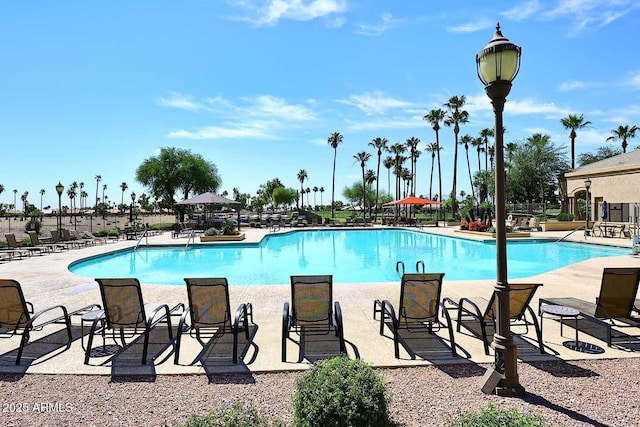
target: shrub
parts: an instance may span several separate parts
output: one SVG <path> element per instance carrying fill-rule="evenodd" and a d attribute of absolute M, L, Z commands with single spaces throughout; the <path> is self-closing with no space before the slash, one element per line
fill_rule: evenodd
<path fill-rule="evenodd" d="M 171 426 L 178 427 L 254 427 L 283 426 L 284 424 L 278 420 L 271 420 L 267 417 L 262 415 L 254 408 L 250 404 L 234 401 L 230 406 L 217 408 L 219 409 L 206 415 L 198 415 L 194 414 L 190 416 L 185 423 L 174 422 Z"/>
<path fill-rule="evenodd" d="M 559 213 L 557 217 L 558 221 L 573 221 L 574 219 L 574 215 L 569 213 L 568 213 L 563 212 Z"/>
<path fill-rule="evenodd" d="M 309 427 L 316 426 L 386 426 L 391 425 L 387 411 L 389 396 L 386 386 L 381 376 L 375 372 L 371 366 L 359 360 L 351 360 L 344 356 L 324 360 L 316 364 L 307 372 L 296 381 L 296 391 L 293 398 L 294 408 L 294 425 L 299 426 Z"/>
<path fill-rule="evenodd" d="M 477 231 L 484 232 L 488 230 L 488 225 L 483 222 L 479 221 L 474 221 L 476 222 L 469 222 L 468 227 L 469 231 Z"/>
<path fill-rule="evenodd" d="M 232 220 L 228 218 L 225 218 L 222 226 L 222 230 L 224 235 L 233 235 L 235 231 L 235 226 Z"/>
<path fill-rule="evenodd" d="M 539 413 L 531 413 L 521 414 L 518 410 L 501 408 L 496 407 L 490 402 L 487 407 L 482 409 L 478 412 L 470 411 L 460 411 L 453 417 L 447 420 L 447 425 L 451 427 L 485 427 L 489 426 L 502 427 L 540 427 L 544 426 L 543 419 Z"/>
<path fill-rule="evenodd" d="M 206 236 L 218 236 L 222 234 L 219 230 L 214 227 L 207 229 L 204 234 Z"/>
<path fill-rule="evenodd" d="M 38 235 L 40 234 L 41 226 L 41 222 L 37 220 L 33 219 L 30 219 L 25 225 L 25 231 L 35 231 Z"/>

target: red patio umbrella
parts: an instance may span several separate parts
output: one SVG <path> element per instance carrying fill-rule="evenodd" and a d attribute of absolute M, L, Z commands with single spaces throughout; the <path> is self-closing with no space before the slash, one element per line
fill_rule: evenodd
<path fill-rule="evenodd" d="M 389 206 L 400 205 L 434 205 L 439 206 L 440 202 L 413 196 L 412 196 L 399 200 L 383 204 L 383 207 Z"/>

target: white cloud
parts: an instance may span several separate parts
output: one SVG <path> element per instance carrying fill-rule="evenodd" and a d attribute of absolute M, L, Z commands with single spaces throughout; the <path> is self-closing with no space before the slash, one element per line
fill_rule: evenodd
<path fill-rule="evenodd" d="M 289 104 L 283 99 L 268 95 L 242 98 L 240 104 L 235 104 L 222 97 L 207 98 L 199 102 L 191 95 L 175 95 L 171 97 L 161 99 L 160 104 L 169 107 L 187 109 L 193 111 L 208 111 L 213 117 L 213 121 L 222 123 L 193 130 L 180 129 L 169 132 L 168 136 L 172 138 L 205 139 L 244 138 L 275 138 L 281 129 L 294 127 L 317 119 L 316 112 L 303 105 Z"/>
<path fill-rule="evenodd" d="M 485 18 L 483 18 L 476 22 L 474 22 L 452 26 L 447 27 L 447 31 L 451 32 L 464 33 L 469 33 L 478 31 L 483 30 L 489 28 L 493 25 L 495 25 L 493 22 Z"/>
<path fill-rule="evenodd" d="M 159 104 L 166 107 L 170 107 L 175 108 L 182 109 L 195 112 L 203 110 L 208 110 L 207 106 L 194 100 L 193 96 L 189 95 L 185 95 L 177 93 L 172 93 L 166 97 L 161 97 L 159 100 Z"/>
<path fill-rule="evenodd" d="M 242 19 L 259 26 L 274 26 L 279 24 L 280 20 L 287 19 L 297 21 L 308 21 L 345 12 L 347 8 L 346 0 L 248 0 L 235 3 L 248 11 L 250 16 L 247 16 Z M 338 21 L 332 20 L 329 25 L 343 25 Z"/>
<path fill-rule="evenodd" d="M 361 35 L 372 36 L 378 36 L 395 27 L 396 27 L 402 23 L 402 20 L 398 18 L 394 18 L 392 14 L 388 13 L 380 15 L 380 20 L 375 24 L 361 24 L 357 25 L 356 33 Z"/>
<path fill-rule="evenodd" d="M 406 108 L 414 106 L 415 104 L 385 96 L 382 92 L 377 91 L 372 94 L 367 92 L 361 95 L 352 95 L 347 99 L 337 100 L 336 102 L 357 107 L 368 115 L 377 114 L 385 114 L 388 110 L 402 108 Z"/>
<path fill-rule="evenodd" d="M 640 72 L 634 72 L 626 79 L 625 84 L 630 87 L 637 90 L 640 90 Z"/>
<path fill-rule="evenodd" d="M 265 131 L 267 130 L 253 124 L 249 124 L 245 126 L 237 124 L 230 124 L 229 127 L 224 127 L 212 126 L 199 128 L 194 131 L 182 130 L 178 130 L 169 132 L 168 137 L 173 138 L 198 139 L 226 139 L 249 138 L 263 138 L 268 139 L 274 137 Z"/>
<path fill-rule="evenodd" d="M 583 89 L 588 86 L 585 82 L 573 80 L 566 82 L 562 82 L 559 87 L 560 92 L 561 91 L 569 91 L 579 89 Z"/>
<path fill-rule="evenodd" d="M 605 2 L 598 0 L 560 0 L 555 8 L 542 14 L 543 18 L 557 18 L 568 17 L 573 21 L 572 32 L 576 33 L 586 29 L 600 29 L 627 15 L 640 6 L 636 0 L 614 0 Z"/>
<path fill-rule="evenodd" d="M 530 17 L 540 10 L 540 5 L 538 0 L 530 0 L 517 5 L 510 9 L 500 14 L 511 20 L 517 21 L 526 19 Z"/>
<path fill-rule="evenodd" d="M 392 117 L 382 120 L 378 119 L 369 121 L 360 121 L 346 120 L 347 129 L 351 131 L 366 131 L 392 129 L 405 129 L 427 127 L 431 128 L 427 121 L 422 120 L 422 117 L 405 117 Z"/>

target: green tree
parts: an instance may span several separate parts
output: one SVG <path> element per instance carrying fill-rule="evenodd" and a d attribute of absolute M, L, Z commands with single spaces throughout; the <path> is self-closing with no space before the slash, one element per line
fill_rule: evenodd
<path fill-rule="evenodd" d="M 571 168 L 575 170 L 575 139 L 577 135 L 576 132 L 577 129 L 581 129 L 590 125 L 592 123 L 589 121 L 585 121 L 583 115 L 577 115 L 569 114 L 568 116 L 563 118 L 560 120 L 565 129 L 571 130 L 569 137 L 571 142 Z"/>
<path fill-rule="evenodd" d="M 300 183 L 301 187 L 300 188 L 300 195 L 301 201 L 300 203 L 302 208 L 304 209 L 304 197 L 303 197 L 305 192 L 304 187 L 303 185 L 305 180 L 308 178 L 308 174 L 306 170 L 304 169 L 300 169 L 297 174 L 297 178 Z"/>
<path fill-rule="evenodd" d="M 439 195 L 442 200 L 442 190 L 441 165 L 440 152 L 442 148 L 439 142 L 439 137 L 440 123 L 444 122 L 446 116 L 446 112 L 441 109 L 432 109 L 428 114 L 423 117 L 423 120 L 427 120 L 431 125 L 434 131 L 436 136 L 437 156 L 438 167 L 439 185 Z"/>
<path fill-rule="evenodd" d="M 513 200 L 530 202 L 543 201 L 559 188 L 558 178 L 561 174 L 570 170 L 563 151 L 552 143 L 548 135 L 537 133 L 527 138 L 524 142 L 517 144 L 513 154 L 512 164 L 507 173 L 507 188 Z"/>
<path fill-rule="evenodd" d="M 372 154 L 365 152 L 360 152 L 353 156 L 360 165 L 362 172 L 362 190 L 363 192 L 362 197 L 363 203 L 366 202 L 366 192 L 365 169 L 366 163 L 370 158 Z M 362 209 L 363 207 L 363 212 L 366 212 L 366 204 L 363 204 Z"/>
<path fill-rule="evenodd" d="M 578 165 L 582 166 L 612 157 L 617 155 L 622 154 L 622 150 L 618 148 L 614 148 L 608 145 L 597 147 L 595 154 L 591 153 L 581 153 L 578 157 Z"/>
<path fill-rule="evenodd" d="M 121 193 L 121 205 L 124 205 L 124 193 L 128 188 L 128 186 L 126 182 L 122 182 L 120 185 Z"/>
<path fill-rule="evenodd" d="M 433 142 L 428 144 L 424 151 L 431 153 L 431 167 L 429 187 L 429 200 L 433 200 L 432 188 L 433 184 L 433 179 L 435 160 L 437 152 L 437 151 L 441 150 L 435 142 Z"/>
<path fill-rule="evenodd" d="M 389 156 L 388 156 L 384 159 L 383 164 L 383 165 L 388 171 L 388 184 L 387 193 L 391 195 L 390 188 L 390 183 L 391 169 L 394 165 L 394 161 L 393 157 Z"/>
<path fill-rule="evenodd" d="M 167 208 L 173 208 L 175 201 L 174 197 L 177 191 L 181 191 L 184 199 L 188 198 L 191 191 L 200 193 L 209 191 L 216 192 L 222 183 L 216 166 L 212 163 L 205 160 L 199 154 L 193 154 L 190 150 L 171 147 L 165 147 L 160 150 L 160 155 L 146 159 L 136 170 L 136 180 L 150 189 L 151 195 L 159 202 L 160 206 Z"/>
<path fill-rule="evenodd" d="M 98 204 L 100 200 L 98 196 L 98 193 L 99 183 L 102 179 L 101 175 L 96 175 L 95 177 L 96 183 L 95 202 L 95 215 L 97 218 L 98 212 Z"/>
<path fill-rule="evenodd" d="M 415 137 L 411 137 L 406 140 L 406 146 L 410 156 L 411 178 L 411 192 L 410 190 L 411 195 L 415 195 L 415 187 L 416 167 L 417 159 L 419 156 L 418 145 L 421 140 Z"/>
<path fill-rule="evenodd" d="M 478 165 L 478 171 L 482 170 L 481 165 L 481 154 L 484 150 L 484 142 L 482 137 L 478 137 L 476 138 L 472 138 L 471 143 L 472 146 L 476 148 L 477 153 Z"/>
<path fill-rule="evenodd" d="M 393 164 L 395 177 L 396 175 L 395 194 L 396 200 L 400 200 L 400 183 L 403 166 L 403 164 L 406 159 L 407 158 L 402 155 L 405 151 L 405 146 L 400 143 L 394 143 L 390 148 L 391 153 L 394 155 L 394 159 Z"/>
<path fill-rule="evenodd" d="M 444 105 L 449 110 L 449 114 L 445 117 L 444 124 L 447 126 L 453 126 L 454 136 L 454 158 L 453 173 L 451 197 L 452 199 L 452 215 L 455 217 L 457 210 L 457 202 L 456 198 L 457 188 L 457 173 L 458 151 L 458 137 L 460 130 L 460 124 L 468 123 L 468 112 L 462 109 L 466 101 L 466 97 L 464 95 L 460 96 L 452 96 Z"/>
<path fill-rule="evenodd" d="M 46 192 L 46 190 L 45 189 L 41 189 L 40 192 L 39 191 L 41 197 L 40 202 L 40 211 L 42 211 L 43 207 L 43 196 Z M 4 189 L 2 186 L 2 191 L 0 191 L 0 195 L 4 190 Z"/>
<path fill-rule="evenodd" d="M 279 206 L 286 207 L 291 205 L 296 199 L 296 190 L 292 188 L 286 188 L 282 186 L 273 189 L 272 198 L 274 206 Z"/>
<path fill-rule="evenodd" d="M 323 206 L 323 194 L 325 190 L 324 187 L 320 187 L 319 189 L 320 193 L 321 201 L 320 205 Z"/>
<path fill-rule="evenodd" d="M 335 172 L 336 168 L 337 148 L 343 141 L 343 136 L 338 132 L 333 132 L 328 138 L 328 143 L 334 150 L 333 166 L 332 183 L 332 195 L 331 214 L 332 219 L 335 213 L 334 204 L 335 206 Z"/>
<path fill-rule="evenodd" d="M 625 153 L 628 145 L 628 140 L 633 138 L 636 136 L 636 132 L 640 129 L 636 126 L 631 126 L 625 125 L 627 126 L 619 126 L 611 131 L 613 135 L 607 138 L 607 141 L 614 140 L 622 141 L 621 142 L 623 153 Z"/>
<path fill-rule="evenodd" d="M 493 149 L 493 145 L 489 146 L 489 142 L 488 141 L 489 137 L 494 137 L 495 134 L 494 129 L 490 128 L 485 128 L 480 132 L 480 136 L 482 139 L 484 143 L 485 161 L 485 170 L 489 170 L 488 165 L 488 163 L 487 159 L 490 153 L 490 148 Z"/>
<path fill-rule="evenodd" d="M 314 186 L 312 189 L 312 190 L 314 193 L 314 209 L 318 210 L 317 209 L 317 200 L 316 196 L 319 189 L 317 186 Z"/>
<path fill-rule="evenodd" d="M 468 170 L 469 177 L 470 181 L 470 185 L 472 189 L 472 195 L 474 199 L 475 197 L 475 191 L 473 186 L 473 182 L 470 164 L 469 155 L 469 143 L 473 143 L 474 139 L 470 135 L 466 134 L 461 137 L 460 141 L 460 145 L 464 145 L 466 155 L 466 159 Z"/>
<path fill-rule="evenodd" d="M 368 145 L 376 149 L 377 151 L 377 161 L 376 184 L 376 192 L 375 209 L 377 214 L 379 208 L 379 178 L 380 172 L 381 158 L 383 151 L 387 151 L 389 149 L 387 148 L 388 140 L 385 138 L 377 137 L 372 140 Z"/>

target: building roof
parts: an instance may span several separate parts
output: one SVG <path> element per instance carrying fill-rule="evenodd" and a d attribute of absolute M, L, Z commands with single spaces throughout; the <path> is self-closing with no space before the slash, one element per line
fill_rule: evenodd
<path fill-rule="evenodd" d="M 632 151 L 618 155 L 589 164 L 582 166 L 571 172 L 565 174 L 565 178 L 574 178 L 602 174 L 628 173 L 633 170 L 640 170 L 640 150 L 632 150 Z"/>

